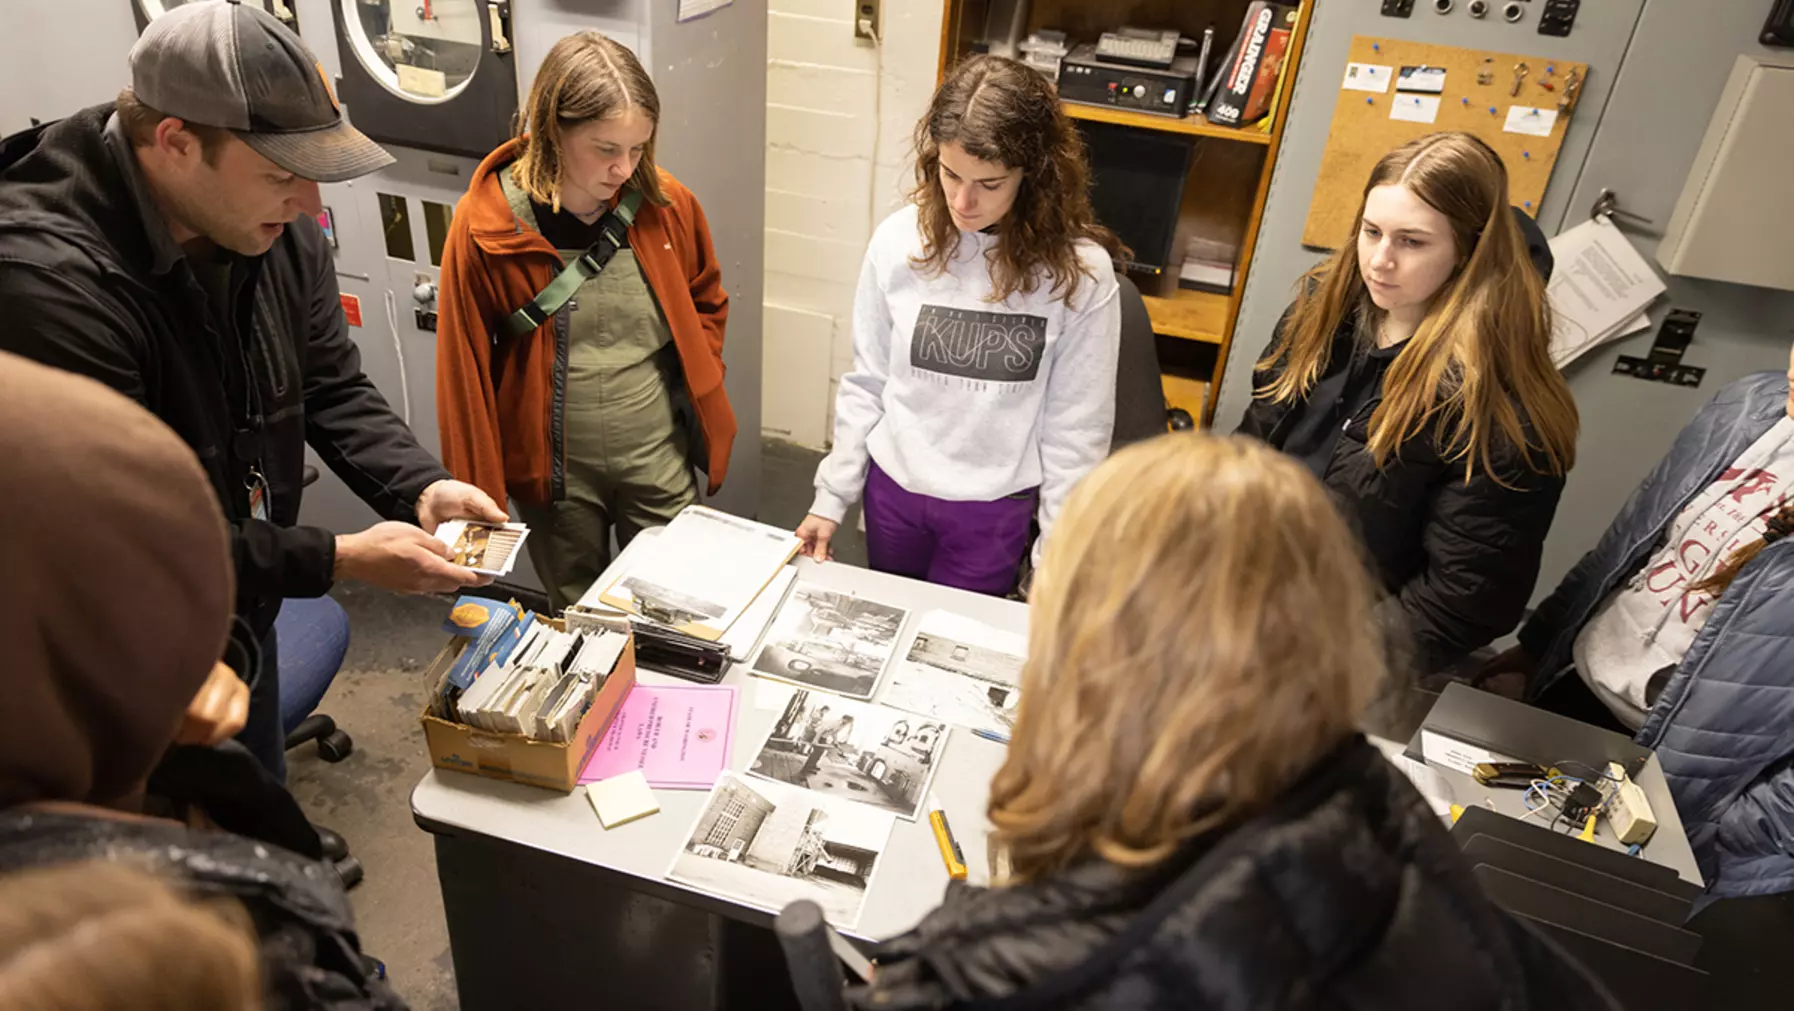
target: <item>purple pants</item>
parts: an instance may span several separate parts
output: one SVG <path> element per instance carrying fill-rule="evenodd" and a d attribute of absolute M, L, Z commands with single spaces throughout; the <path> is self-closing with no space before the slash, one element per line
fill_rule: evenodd
<path fill-rule="evenodd" d="M 1037 488 L 993 501 L 949 501 L 906 491 L 874 463 L 870 465 L 864 498 L 869 563 L 873 569 L 976 592 L 1000 596 L 1014 590 L 1038 501 Z"/>

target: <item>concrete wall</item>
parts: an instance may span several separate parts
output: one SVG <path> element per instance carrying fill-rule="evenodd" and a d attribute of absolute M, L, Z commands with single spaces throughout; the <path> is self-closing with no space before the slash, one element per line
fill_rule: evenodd
<path fill-rule="evenodd" d="M 81 108 L 112 100 L 129 79 L 125 57 L 138 35 L 129 0 L 0 0 L 0 135 L 29 127 L 31 117 L 44 121 L 63 117 Z"/>
<path fill-rule="evenodd" d="M 831 430 L 835 383 L 851 364 L 851 314 L 853 290 L 872 226 L 900 206 L 909 177 L 910 134 L 932 95 L 938 61 L 942 7 L 938 0 L 885 0 L 881 45 L 854 39 L 851 0 L 770 0 L 767 27 L 765 292 L 766 326 L 763 427 L 767 433 L 811 447 L 825 446 Z"/>
<path fill-rule="evenodd" d="M 1232 431 L 1249 400 L 1251 371 L 1300 275 L 1322 256 L 1299 245 L 1352 35 L 1377 35 L 1588 61 L 1592 72 L 1538 217 L 1548 235 L 1582 221 L 1601 188 L 1613 188 L 1626 208 L 1655 220 L 1655 226 L 1621 225 L 1649 260 L 1671 212 L 1737 54 L 1769 52 L 1756 42 L 1767 5 L 1703 0 L 1623 0 L 1583 5 L 1572 35 L 1561 40 L 1538 35 L 1531 19 L 1512 27 L 1494 18 L 1477 23 L 1458 13 L 1441 18 L 1419 3 L 1411 20 L 1379 17 L 1380 0 L 1327 0 L 1318 6 L 1303 64 L 1215 417 L 1216 431 Z M 1583 417 L 1578 457 L 1547 545 L 1536 595 L 1546 594 L 1600 535 L 1633 487 L 1664 452 L 1678 430 L 1725 382 L 1752 371 L 1784 368 L 1794 317 L 1794 295 L 1722 283 L 1669 278 L 1669 292 L 1650 312 L 1655 326 L 1673 306 L 1706 314 L 1684 361 L 1709 368 L 1705 384 L 1692 390 L 1610 375 L 1615 356 L 1646 354 L 1656 328 L 1591 353 L 1565 370 Z"/>

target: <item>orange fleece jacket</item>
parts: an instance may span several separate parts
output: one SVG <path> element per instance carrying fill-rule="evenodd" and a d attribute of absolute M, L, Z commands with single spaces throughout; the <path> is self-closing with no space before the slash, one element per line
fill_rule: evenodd
<path fill-rule="evenodd" d="M 443 463 L 457 478 L 480 487 L 502 504 L 508 497 L 533 506 L 552 501 L 553 443 L 550 430 L 557 353 L 553 319 L 523 338 L 492 340 L 504 318 L 533 299 L 564 266 L 559 253 L 538 232 L 519 221 L 504 196 L 499 175 L 515 161 L 517 141 L 509 141 L 483 160 L 456 209 L 444 249 L 439 287 L 437 406 Z M 737 425 L 724 387 L 723 340 L 729 305 L 706 220 L 695 196 L 663 169 L 660 178 L 670 206 L 643 202 L 628 233 L 629 244 L 671 330 L 697 417 L 708 447 L 707 471 L 711 495 L 722 486 Z"/>

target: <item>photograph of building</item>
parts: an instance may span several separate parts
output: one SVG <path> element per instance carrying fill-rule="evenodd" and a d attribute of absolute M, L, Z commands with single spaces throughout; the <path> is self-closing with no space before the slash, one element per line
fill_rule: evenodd
<path fill-rule="evenodd" d="M 857 920 L 877 864 L 889 838 L 894 818 L 890 813 L 773 782 L 757 781 L 751 785 L 727 772 L 718 781 L 704 809 L 668 873 L 670 880 L 777 912 L 800 898 L 818 902 L 829 921 L 839 927 L 851 927 Z"/>

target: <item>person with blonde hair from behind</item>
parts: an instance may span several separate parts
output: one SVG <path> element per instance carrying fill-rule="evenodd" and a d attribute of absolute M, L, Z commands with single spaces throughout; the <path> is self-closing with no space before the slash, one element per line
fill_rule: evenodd
<path fill-rule="evenodd" d="M 242 907 L 227 900 L 204 902 L 188 900 L 149 872 L 125 865 L 94 862 L 32 870 L 0 878 L 0 1006 L 12 1011 L 252 1011 L 263 1006 L 257 944 L 249 917 Z"/>
<path fill-rule="evenodd" d="M 996 874 L 989 889 L 951 883 L 942 906 L 878 952 L 878 973 L 849 1000 L 861 1008 L 1241 1009 L 1342 1007 L 1494 1009 L 1615 1007 L 1605 993 L 1562 953 L 1487 901 L 1442 825 L 1413 788 L 1354 727 L 1386 677 L 1371 588 L 1352 537 L 1320 484 L 1296 461 L 1251 440 L 1192 434 L 1166 436 L 1127 448 L 1096 468 L 1070 496 L 1035 581 L 1019 713 L 1006 761 L 992 783 L 988 813 Z"/>
<path fill-rule="evenodd" d="M 1254 400 L 1238 428 L 1303 461 L 1328 486 L 1361 539 L 1388 600 L 1383 610 L 1405 665 L 1420 675 L 1445 670 L 1517 625 L 1533 591 L 1545 539 L 1575 455 L 1579 416 L 1571 394 L 1548 355 L 1552 322 L 1544 288 L 1552 267 L 1548 245 L 1531 219 L 1511 206 L 1506 169 L 1495 150 L 1468 133 L 1435 133 L 1386 154 L 1370 173 L 1352 234 L 1333 256 L 1306 275 L 1257 369 Z"/>

